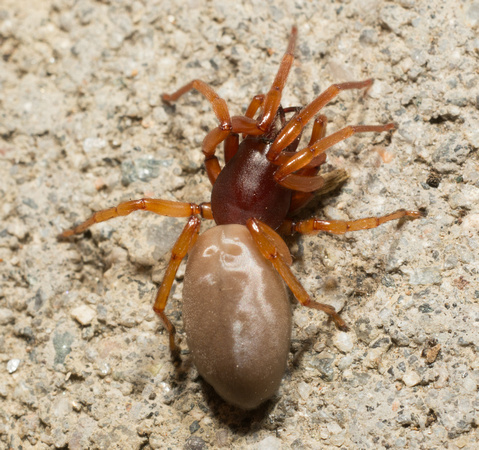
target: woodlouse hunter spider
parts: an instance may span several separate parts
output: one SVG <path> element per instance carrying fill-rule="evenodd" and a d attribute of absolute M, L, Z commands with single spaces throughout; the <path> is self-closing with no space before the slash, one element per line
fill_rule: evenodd
<path fill-rule="evenodd" d="M 293 27 L 288 46 L 270 90 L 253 98 L 244 116 L 230 116 L 226 102 L 205 82 L 195 79 L 170 95 L 164 94 L 161 98 L 167 103 L 176 101 L 185 93 L 195 89 L 209 101 L 220 124 L 206 135 L 202 145 L 207 175 L 212 185 L 211 202 L 198 204 L 147 198 L 123 202 L 115 207 L 96 212 L 88 220 L 60 234 L 61 240 L 83 232 L 91 225 L 140 210 L 150 211 L 163 216 L 184 217 L 189 219 L 173 247 L 171 257 L 153 307 L 168 331 L 170 349 L 173 356 L 178 358 L 179 352 L 175 340 L 175 328 L 164 312 L 175 275 L 182 259 L 189 253 L 183 287 L 183 316 L 188 346 L 199 373 L 227 401 L 244 409 L 254 409 L 277 391 L 286 366 L 290 343 L 291 327 L 291 309 L 284 281 L 301 305 L 326 312 L 340 330 L 347 330 L 346 324 L 331 306 L 313 301 L 289 268 L 293 260 L 280 234 L 331 232 L 337 234 L 376 227 L 386 222 L 404 217 L 419 218 L 421 212 L 400 210 L 382 217 L 373 217 L 350 221 L 323 220 L 316 218 L 298 221 L 292 220 L 292 214 L 305 205 L 319 188 L 325 187 L 327 177 L 317 174 L 326 157 L 325 150 L 356 133 L 389 131 L 395 124 L 348 126 L 326 137 L 326 118 L 320 114 L 315 120 L 309 145 L 296 152 L 304 126 L 329 102 L 344 90 L 369 88 L 374 80 L 334 84 L 303 108 L 282 108 L 280 102 L 283 89 L 293 61 L 297 30 Z M 217 225 L 199 236 L 200 218 L 215 221 Z M 221 169 L 215 153 L 217 145 L 224 142 L 225 167 Z M 292 117 L 286 121 L 286 115 L 291 113 Z"/>

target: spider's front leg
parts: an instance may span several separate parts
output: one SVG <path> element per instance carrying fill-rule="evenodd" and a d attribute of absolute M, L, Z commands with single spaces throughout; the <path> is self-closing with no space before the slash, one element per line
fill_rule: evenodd
<path fill-rule="evenodd" d="M 82 233 L 91 226 L 120 216 L 126 216 L 137 210 L 149 211 L 162 216 L 177 217 L 189 217 L 193 215 L 199 215 L 203 218 L 212 220 L 211 203 L 202 203 L 198 205 L 194 203 L 179 202 L 159 199 L 144 198 L 140 199 L 123 202 L 114 207 L 95 212 L 90 218 L 71 229 L 67 229 L 57 236 L 58 240 L 63 240 L 77 234 Z"/>
<path fill-rule="evenodd" d="M 202 151 L 205 157 L 205 166 L 208 177 L 213 186 L 221 170 L 218 159 L 215 154 L 217 146 L 224 141 L 227 140 L 225 152 L 228 158 L 237 151 L 236 139 L 228 140 L 230 134 L 249 134 L 258 135 L 264 133 L 258 128 L 256 120 L 245 116 L 236 116 L 230 117 L 229 111 L 225 100 L 218 95 L 208 84 L 200 80 L 196 79 L 182 87 L 172 94 L 162 94 L 162 100 L 168 103 L 174 102 L 184 94 L 194 89 L 203 95 L 210 103 L 216 116 L 220 123 L 220 125 L 209 132 L 204 139 L 202 145 Z"/>
<path fill-rule="evenodd" d="M 149 211 L 163 216 L 178 217 L 190 217 L 174 246 L 171 253 L 171 257 L 154 303 L 153 308 L 164 324 L 169 334 L 169 345 L 173 359 L 179 359 L 179 350 L 175 343 L 175 328 L 164 312 L 175 275 L 181 262 L 198 237 L 201 222 L 198 216 L 208 219 L 213 219 L 210 202 L 200 204 L 179 202 L 157 199 L 144 198 L 137 200 L 123 202 L 115 207 L 96 212 L 90 218 L 71 229 L 65 230 L 58 237 L 59 241 L 83 232 L 94 224 L 102 222 L 140 210 Z"/>

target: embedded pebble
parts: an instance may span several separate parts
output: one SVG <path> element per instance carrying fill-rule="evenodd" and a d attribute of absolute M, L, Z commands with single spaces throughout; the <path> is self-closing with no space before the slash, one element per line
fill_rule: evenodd
<path fill-rule="evenodd" d="M 307 399 L 311 393 L 312 389 L 311 385 L 308 383 L 304 382 L 300 382 L 298 385 L 298 391 L 300 395 L 303 400 L 307 400 Z"/>
<path fill-rule="evenodd" d="M 471 376 L 470 376 L 466 378 L 463 383 L 463 388 L 466 390 L 464 391 L 472 392 L 476 392 L 477 390 L 477 383 L 473 380 Z"/>
<path fill-rule="evenodd" d="M 77 320 L 80 324 L 85 326 L 90 324 L 95 319 L 96 315 L 96 311 L 90 307 L 86 305 L 82 305 L 73 309 L 71 312 L 72 317 Z"/>
<path fill-rule="evenodd" d="M 10 359 L 7 363 L 7 370 L 10 374 L 15 372 L 18 368 L 21 362 L 21 360 L 19 359 Z"/>
<path fill-rule="evenodd" d="M 409 279 L 409 283 L 413 285 L 421 285 L 440 284 L 442 280 L 441 272 L 439 267 L 425 267 L 421 268 L 416 268 L 411 274 Z"/>
<path fill-rule="evenodd" d="M 158 177 L 160 172 L 160 167 L 165 166 L 169 162 L 155 159 L 150 157 L 146 158 L 140 158 L 133 160 L 128 160 L 123 162 L 121 167 L 122 171 L 122 185 L 127 186 L 133 182 L 139 180 L 146 182 Z"/>
<path fill-rule="evenodd" d="M 353 362 L 353 359 L 349 354 L 341 359 L 338 365 L 338 369 L 342 371 L 343 371 L 349 368 Z"/>
<path fill-rule="evenodd" d="M 462 223 L 462 228 L 467 231 L 478 231 L 479 229 L 479 214 L 470 214 L 465 217 Z"/>
<path fill-rule="evenodd" d="M 83 148 L 86 153 L 90 153 L 104 148 L 107 144 L 107 143 L 104 139 L 98 138 L 88 138 L 84 140 L 83 144 Z"/>
<path fill-rule="evenodd" d="M 338 332 L 334 335 L 333 342 L 334 344 L 338 349 L 339 350 L 344 353 L 349 353 L 353 349 L 354 345 L 351 332 Z"/>
<path fill-rule="evenodd" d="M 14 321 L 15 319 L 13 312 L 9 309 L 5 308 L 0 308 L 0 325 L 6 325 Z"/>
<path fill-rule="evenodd" d="M 27 234 L 28 230 L 27 225 L 17 220 L 10 223 L 7 227 L 7 232 L 12 235 L 17 237 L 18 239 L 23 240 Z"/>
<path fill-rule="evenodd" d="M 256 444 L 255 448 L 258 450 L 278 450 L 281 448 L 282 442 L 277 438 L 273 436 L 268 436 Z"/>
<path fill-rule="evenodd" d="M 403 377 L 402 379 L 406 386 L 412 387 L 417 385 L 421 382 L 421 378 L 419 374 L 414 371 L 408 371 Z"/>
<path fill-rule="evenodd" d="M 342 429 L 340 425 L 336 422 L 331 422 L 327 424 L 328 431 L 332 434 L 334 435 L 338 434 L 342 432 Z"/>

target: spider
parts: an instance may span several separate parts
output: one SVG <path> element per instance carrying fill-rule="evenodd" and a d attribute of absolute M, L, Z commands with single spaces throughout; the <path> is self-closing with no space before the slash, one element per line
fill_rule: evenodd
<path fill-rule="evenodd" d="M 181 261 L 188 255 L 183 292 L 183 317 L 188 346 L 199 373 L 227 401 L 244 409 L 254 409 L 277 392 L 286 366 L 291 336 L 291 310 L 285 283 L 301 305 L 326 312 L 340 330 L 348 330 L 346 324 L 332 306 L 313 301 L 290 269 L 292 261 L 288 248 L 280 235 L 310 234 L 322 231 L 336 234 L 373 228 L 389 221 L 405 217 L 416 218 L 421 217 L 421 212 L 400 210 L 382 217 L 372 217 L 349 221 L 313 219 L 295 221 L 292 215 L 307 204 L 317 191 L 332 180 L 318 173 L 326 158 L 325 150 L 356 133 L 389 131 L 395 128 L 394 124 L 348 126 L 326 137 L 327 118 L 321 114 L 315 118 L 309 144 L 297 152 L 303 128 L 329 102 L 344 90 L 371 88 L 374 79 L 334 84 L 303 108 L 297 107 L 283 108 L 280 104 L 282 93 L 292 64 L 298 29 L 293 26 L 288 46 L 270 90 L 254 97 L 243 116 L 231 116 L 225 101 L 207 84 L 200 80 L 193 80 L 172 94 L 162 96 L 164 103 L 174 102 L 191 90 L 196 90 L 209 101 L 220 124 L 207 134 L 202 145 L 207 175 L 212 185 L 211 201 L 199 204 L 148 198 L 123 202 L 114 207 L 96 212 L 89 219 L 58 236 L 63 239 L 83 232 L 92 225 L 140 210 L 150 211 L 159 215 L 189 218 L 172 250 L 171 257 L 153 306 L 169 334 L 169 346 L 173 358 L 179 358 L 179 349 L 175 341 L 175 328 L 166 315 L 165 309 L 172 284 Z M 215 221 L 216 226 L 199 236 L 201 218 Z M 224 145 L 225 167 L 221 168 L 215 153 L 220 142 Z M 339 171 L 334 176 L 341 178 L 346 173 Z"/>

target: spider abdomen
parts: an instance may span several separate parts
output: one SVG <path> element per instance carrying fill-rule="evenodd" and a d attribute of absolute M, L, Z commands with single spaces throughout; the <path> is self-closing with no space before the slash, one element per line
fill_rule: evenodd
<path fill-rule="evenodd" d="M 270 397 L 277 391 L 285 370 L 289 351 L 291 330 L 291 311 L 289 299 L 283 281 L 270 262 L 262 256 L 247 228 L 241 225 L 224 225 L 209 229 L 199 237 L 188 258 L 183 291 L 183 316 L 188 346 L 199 373 L 227 401 L 244 409 L 253 409 Z"/>
<path fill-rule="evenodd" d="M 276 230 L 284 220 L 289 209 L 291 200 L 291 191 L 278 184 L 273 177 L 277 166 L 268 161 L 265 155 L 270 146 L 259 138 L 250 136 L 243 140 L 236 154 L 225 166 L 219 175 L 213 187 L 211 199 L 212 210 L 214 219 L 218 225 L 229 224 L 238 224 L 245 225 L 248 219 L 254 217 Z"/>

